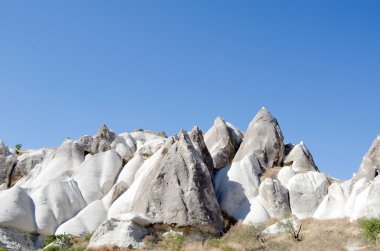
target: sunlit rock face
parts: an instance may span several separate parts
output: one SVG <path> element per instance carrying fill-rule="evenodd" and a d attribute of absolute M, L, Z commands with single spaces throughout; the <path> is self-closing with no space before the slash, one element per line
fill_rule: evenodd
<path fill-rule="evenodd" d="M 284 139 L 281 130 L 277 121 L 270 113 L 266 108 L 262 108 L 256 115 L 250 124 L 246 133 L 243 141 L 237 153 L 232 162 L 237 162 L 242 160 L 246 156 L 249 154 L 253 154 L 253 155 L 258 161 L 262 169 L 267 169 L 271 168 L 275 166 L 280 166 L 284 155 Z"/>
<path fill-rule="evenodd" d="M 364 177 L 365 178 L 370 181 L 374 179 L 375 177 L 379 175 L 380 171 L 380 136 L 378 136 L 375 140 L 370 148 L 366 154 L 363 158 L 359 169 L 357 173 L 353 179 L 358 180 Z"/>
<path fill-rule="evenodd" d="M 36 248 L 28 233 L 44 235 L 69 233 L 84 236 L 95 232 L 90 242 L 90 247 L 99 248 L 104 245 L 113 245 L 124 248 L 141 248 L 143 237 L 158 227 L 175 227 L 208 235 L 218 236 L 224 230 L 223 216 L 239 220 L 245 224 L 261 224 L 272 218 L 281 219 L 291 215 L 301 219 L 311 217 L 320 219 L 380 217 L 380 137 L 377 137 L 363 159 L 357 174 L 351 180 L 339 181 L 320 172 L 311 153 L 304 143 L 286 145 L 278 122 L 266 108 L 259 111 L 250 124 L 245 134 L 230 123 L 218 117 L 212 126 L 205 134 L 196 126 L 188 133 L 182 129 L 178 135 L 167 138 L 164 133 L 140 129 L 136 131 L 116 134 L 104 124 L 94 136 L 84 136 L 77 140 L 66 139 L 59 147 L 20 151 L 7 147 L 0 139 L 0 244 L 9 249 L 16 248 L 31 250 Z"/>

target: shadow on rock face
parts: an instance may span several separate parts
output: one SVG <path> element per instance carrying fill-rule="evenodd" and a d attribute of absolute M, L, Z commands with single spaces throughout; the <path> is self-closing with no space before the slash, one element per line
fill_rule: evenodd
<path fill-rule="evenodd" d="M 222 211 L 236 220 L 244 220 L 250 211 L 250 203 L 246 195 L 243 187 L 240 183 L 230 180 L 227 174 L 231 167 L 226 167 L 219 170 L 215 171 L 212 178 L 217 199 L 220 205 Z"/>

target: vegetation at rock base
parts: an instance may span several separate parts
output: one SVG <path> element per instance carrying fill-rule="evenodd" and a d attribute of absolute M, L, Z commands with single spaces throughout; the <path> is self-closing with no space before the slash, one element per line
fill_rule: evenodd
<path fill-rule="evenodd" d="M 380 232 L 380 218 L 371 218 L 367 219 L 363 219 L 360 224 L 364 234 L 365 238 L 370 241 L 375 241 L 379 238 Z"/>
<path fill-rule="evenodd" d="M 173 251 L 180 251 L 185 250 L 185 237 L 182 233 L 174 232 L 170 232 L 163 236 L 163 244 L 164 250 Z"/>

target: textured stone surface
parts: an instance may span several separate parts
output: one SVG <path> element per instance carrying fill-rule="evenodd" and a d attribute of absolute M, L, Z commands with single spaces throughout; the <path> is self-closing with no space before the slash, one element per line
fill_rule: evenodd
<path fill-rule="evenodd" d="M 260 176 L 262 172 L 260 165 L 252 153 L 238 162 L 233 162 L 231 167 L 224 168 L 215 173 L 213 178 L 216 194 L 222 210 L 237 220 L 244 220 L 251 209 L 252 200 L 257 196 L 260 184 Z"/>
<path fill-rule="evenodd" d="M 73 178 L 77 183 L 83 197 L 87 204 L 104 197 L 112 187 L 122 167 L 122 162 L 120 156 L 112 149 L 105 152 L 98 153 L 91 157 L 82 164 L 74 174 Z"/>
<path fill-rule="evenodd" d="M 75 216 L 75 215 L 87 205 L 75 181 L 70 178 L 69 179 L 50 182 L 43 185 L 31 192 L 31 197 L 33 200 L 35 207 L 35 220 L 37 225 L 38 231 L 43 234 L 50 235 L 55 233 L 55 231 L 59 225 Z"/>
<path fill-rule="evenodd" d="M 373 180 L 380 172 L 380 136 L 378 136 L 373 143 L 371 147 L 364 157 L 363 158 L 359 169 L 357 173 L 353 179 L 358 180 L 364 177 L 368 180 Z"/>
<path fill-rule="evenodd" d="M 196 150 L 201 154 L 203 162 L 205 163 L 210 173 L 210 175 L 212 175 L 214 167 L 213 160 L 207 147 L 204 141 L 203 134 L 201 130 L 197 127 L 193 127 L 193 128 L 189 134 L 189 136 Z"/>
<path fill-rule="evenodd" d="M 17 229 L 22 231 L 29 232 L 33 232 L 37 229 L 36 224 L 34 220 L 34 204 L 32 200 L 24 189 L 17 187 L 13 187 L 6 190 L 0 191 L 0 226 L 5 227 L 9 227 Z"/>
<path fill-rule="evenodd" d="M 7 183 L 7 179 L 9 170 L 12 166 L 13 163 L 16 159 L 16 157 L 11 153 L 9 149 L 1 139 L 0 142 L 0 185 L 3 183 Z"/>
<path fill-rule="evenodd" d="M 318 171 L 319 171 L 315 163 L 311 154 L 308 149 L 304 144 L 303 142 L 300 143 L 293 146 L 292 146 L 290 151 L 285 157 L 283 163 L 286 166 L 292 166 L 293 170 L 297 172 Z M 289 145 L 286 146 L 289 147 Z"/>
<path fill-rule="evenodd" d="M 312 217 L 315 211 L 321 202 L 328 191 L 329 183 L 325 176 L 318 172 L 314 172 L 310 171 L 306 173 L 297 174 L 291 178 L 288 182 L 288 186 L 290 199 L 290 204 L 293 214 L 297 216 L 298 218 L 303 219 L 308 217 Z"/>
<path fill-rule="evenodd" d="M 131 203 L 128 211 L 132 213 L 145 215 L 151 219 L 153 223 L 161 223 L 178 226 L 190 226 L 196 229 L 212 234 L 220 234 L 223 229 L 223 221 L 219 207 L 214 192 L 209 172 L 206 166 L 203 162 L 202 157 L 198 151 L 196 151 L 187 133 L 181 130 L 177 140 L 171 137 L 160 152 L 161 156 L 155 164 L 153 168 L 142 175 L 144 175 L 134 196 L 135 200 Z M 123 199 L 122 195 L 119 200 Z"/>
<path fill-rule="evenodd" d="M 146 228 L 150 223 L 147 219 L 143 217 L 130 214 L 124 214 L 117 217 L 109 219 L 101 224 L 94 233 L 90 240 L 88 248 L 93 248 L 102 249 L 103 246 L 115 246 L 121 248 L 138 248 L 142 247 L 143 243 L 143 238 L 150 233 Z"/>
<path fill-rule="evenodd" d="M 213 160 L 213 164 L 215 169 L 219 169 L 228 165 L 231 163 L 242 141 L 243 137 L 242 133 L 238 129 L 234 127 L 230 124 L 226 123 L 221 117 L 216 118 L 212 127 L 208 130 L 204 136 L 205 143 L 211 155 Z"/>
<path fill-rule="evenodd" d="M 50 154 L 55 150 L 47 148 L 43 148 L 43 149 L 38 150 L 22 154 L 22 155 L 17 157 L 17 162 L 15 166 L 8 172 L 8 181 L 7 179 L 8 186 L 12 186 L 20 179 L 25 176 L 29 174 L 34 167 L 42 162 L 48 154 Z"/>
<path fill-rule="evenodd" d="M 246 133 L 243 141 L 237 153 L 232 162 L 237 162 L 241 160 L 249 154 L 253 154 L 256 157 L 260 164 L 261 168 L 266 169 L 271 168 L 275 166 L 279 166 L 282 162 L 284 151 L 283 135 L 276 119 L 271 115 L 267 109 L 262 108 L 257 114 L 254 118 L 250 124 Z"/>

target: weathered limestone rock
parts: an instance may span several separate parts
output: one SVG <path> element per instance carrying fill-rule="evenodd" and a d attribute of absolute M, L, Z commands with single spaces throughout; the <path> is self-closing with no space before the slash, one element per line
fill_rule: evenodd
<path fill-rule="evenodd" d="M 94 154 L 99 152 L 103 152 L 107 151 L 111 149 L 111 143 L 115 140 L 116 136 L 116 134 L 110 130 L 108 128 L 106 125 L 102 125 L 101 127 L 93 138 L 92 140 L 91 147 L 91 153 Z"/>
<path fill-rule="evenodd" d="M 26 153 L 23 154 L 17 157 L 17 162 L 13 168 L 8 172 L 8 178 L 7 182 L 9 187 L 12 186 L 19 180 L 23 177 L 29 174 L 34 167 L 38 164 L 42 163 L 42 162 L 46 157 L 46 156 L 50 154 L 55 150 L 47 148 L 42 149 Z"/>
<path fill-rule="evenodd" d="M 124 214 L 108 220 L 102 223 L 97 229 L 91 238 L 89 243 L 88 248 L 93 249 L 98 249 L 100 250 L 106 246 L 109 247 L 115 246 L 121 248 L 126 248 L 130 249 L 135 248 L 141 248 L 143 245 L 143 238 L 150 233 L 146 228 L 148 227 L 150 223 L 149 220 L 144 217 L 131 214 Z"/>
<path fill-rule="evenodd" d="M 302 141 L 300 144 L 295 144 L 297 145 L 292 146 L 290 151 L 285 157 L 283 162 L 284 166 L 292 166 L 293 170 L 297 172 L 318 171 L 319 171 L 315 163 L 311 154 L 308 149 L 304 144 Z"/>
<path fill-rule="evenodd" d="M 230 124 L 225 122 L 221 117 L 216 118 L 212 127 L 208 130 L 204 136 L 205 143 L 212 157 L 214 166 L 215 169 L 219 169 L 228 165 L 230 165 L 243 139 L 243 136 L 241 132 Z"/>
<path fill-rule="evenodd" d="M 200 153 L 196 151 L 187 133 L 182 130 L 177 139 L 169 138 L 166 144 L 158 153 L 161 155 L 154 164 L 154 168 L 151 168 L 144 173 L 140 182 L 136 183 L 139 189 L 133 188 L 135 184 L 126 192 L 135 193 L 129 196 L 129 200 L 134 200 L 124 211 L 144 215 L 150 218 L 153 223 L 161 223 L 169 225 L 174 225 L 178 227 L 190 226 L 195 229 L 211 234 L 216 235 L 220 234 L 223 229 L 223 220 L 220 209 L 215 196 L 209 172 L 202 159 Z M 119 208 L 125 197 L 121 196 L 115 203 Z M 115 214 L 116 211 L 111 208 L 108 216 Z"/>
<path fill-rule="evenodd" d="M 87 204 L 104 197 L 112 187 L 122 167 L 122 162 L 120 156 L 112 149 L 108 151 L 96 154 L 91 157 L 80 166 L 73 176 L 73 178 L 77 183 L 83 197 Z"/>
<path fill-rule="evenodd" d="M 9 150 L 9 149 L 1 139 L 0 142 L 0 185 L 3 183 L 7 183 L 7 175 L 9 171 L 9 170 L 12 166 L 13 162 L 16 160 L 16 156 L 13 155 Z"/>
<path fill-rule="evenodd" d="M 257 114 L 253 120 L 250 124 L 246 133 L 243 141 L 237 153 L 232 162 L 237 162 L 243 159 L 247 155 L 252 153 L 256 157 L 259 162 L 262 169 L 266 169 L 271 168 L 275 166 L 279 166 L 282 162 L 284 151 L 283 135 L 276 119 L 271 115 L 267 109 L 262 108 Z"/>
<path fill-rule="evenodd" d="M 260 183 L 260 178 L 262 171 L 259 163 L 253 154 L 249 154 L 240 161 L 232 163 L 231 167 L 223 168 L 216 172 L 213 178 L 216 193 L 221 209 L 230 216 L 234 217 L 237 220 L 244 220 L 251 209 L 251 205 L 254 198 L 258 195 Z"/>
<path fill-rule="evenodd" d="M 20 250 L 24 251 L 39 250 L 41 247 L 38 242 L 38 236 L 20 231 L 16 229 L 8 227 L 0 227 L 0 248 L 4 248 L 7 250 Z"/>
<path fill-rule="evenodd" d="M 75 142 L 71 140 L 66 140 L 59 148 L 47 156 L 46 160 L 44 160 L 42 164 L 37 164 L 29 174 L 17 183 L 17 185 L 26 188 L 33 188 L 38 187 L 51 181 L 64 179 L 71 177 L 75 170 L 83 163 L 84 159 L 84 148 L 82 144 Z"/>
<path fill-rule="evenodd" d="M 190 131 L 189 136 L 196 150 L 201 154 L 203 162 L 205 163 L 210 173 L 210 175 L 212 175 L 214 167 L 213 162 L 213 160 L 207 147 L 204 141 L 203 134 L 201 130 L 196 126 Z"/>
<path fill-rule="evenodd" d="M 288 191 L 285 187 L 281 185 L 279 181 L 267 178 L 261 184 L 259 188 L 259 192 L 258 196 L 250 200 L 252 201 L 249 214 L 244 219 L 243 223 L 252 224 L 263 223 L 267 221 L 271 218 L 281 219 L 287 216 L 291 212 L 290 209 Z"/>
<path fill-rule="evenodd" d="M 82 236 L 91 233 L 95 231 L 99 225 L 107 219 L 107 209 L 102 200 L 96 200 L 91 203 L 72 218 L 65 222 L 57 228 L 55 234 L 71 234 L 77 236 Z"/>
<path fill-rule="evenodd" d="M 30 195 L 34 203 L 35 207 L 35 218 L 39 233 L 49 235 L 54 234 L 58 226 L 70 219 L 86 206 L 86 204 L 78 187 L 76 182 L 70 178 L 69 179 L 50 182 L 32 191 Z"/>
<path fill-rule="evenodd" d="M 380 136 L 378 136 L 373 143 L 371 147 L 364 157 L 361 164 L 357 174 L 355 175 L 354 180 L 358 180 L 364 177 L 368 180 L 370 181 L 374 179 L 380 172 Z"/>
<path fill-rule="evenodd" d="M 34 220 L 34 204 L 32 200 L 27 193 L 22 188 L 18 187 L 13 187 L 6 190 L 0 191 L 0 226 L 14 228 L 22 231 L 29 232 L 33 232 L 37 230 L 36 224 Z"/>
<path fill-rule="evenodd" d="M 125 162 L 127 162 L 132 158 L 133 158 L 135 150 L 135 147 L 130 147 L 127 143 L 123 137 L 118 136 L 117 135 L 115 139 L 111 144 L 111 148 L 115 149 L 116 152 L 122 157 Z"/>
<path fill-rule="evenodd" d="M 282 167 L 278 173 L 277 177 L 278 179 L 281 183 L 284 186 L 288 189 L 290 177 L 291 179 L 297 173 L 291 168 L 293 167 L 286 166 L 284 167 Z"/>
<path fill-rule="evenodd" d="M 329 183 L 325 176 L 318 172 L 308 171 L 310 172 L 295 175 L 288 181 L 288 185 L 290 200 L 290 204 L 293 214 L 297 216 L 297 218 L 303 219 L 305 218 L 312 217 L 315 211 L 327 193 L 328 191 Z"/>
<path fill-rule="evenodd" d="M 346 217 L 345 207 L 347 200 L 347 198 L 345 194 L 344 189 L 341 185 L 337 183 L 334 183 L 330 185 L 328 189 L 328 193 L 324 198 L 318 207 L 313 216 L 314 218 L 321 219 L 333 219 L 342 218 Z"/>

